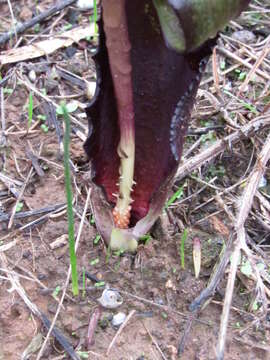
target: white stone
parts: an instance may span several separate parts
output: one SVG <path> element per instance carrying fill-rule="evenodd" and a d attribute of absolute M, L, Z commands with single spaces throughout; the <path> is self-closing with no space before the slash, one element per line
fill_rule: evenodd
<path fill-rule="evenodd" d="M 125 320 L 126 318 L 126 314 L 121 312 L 118 313 L 113 316 L 112 323 L 112 325 L 116 327 L 120 326 Z"/>
<path fill-rule="evenodd" d="M 92 9 L 94 5 L 94 1 L 92 0 L 77 0 L 76 5 L 79 9 L 84 10 L 88 10 Z"/>

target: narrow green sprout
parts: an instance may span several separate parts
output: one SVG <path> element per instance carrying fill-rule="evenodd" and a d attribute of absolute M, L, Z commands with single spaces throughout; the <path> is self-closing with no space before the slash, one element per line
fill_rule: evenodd
<path fill-rule="evenodd" d="M 64 146 L 64 167 L 65 181 L 67 204 L 68 225 L 69 243 L 70 261 L 71 269 L 72 283 L 72 287 L 73 295 L 77 296 L 79 292 L 78 285 L 77 264 L 75 248 L 74 231 L 74 218 L 72 204 L 72 200 L 73 196 L 72 191 L 70 170 L 69 155 L 70 133 L 70 120 L 68 112 L 64 101 L 61 105 L 63 113 L 65 123 Z"/>
<path fill-rule="evenodd" d="M 46 124 L 42 124 L 40 127 L 41 129 L 44 133 L 48 133 L 49 129 L 47 125 Z"/>
<path fill-rule="evenodd" d="M 72 29 L 73 25 L 70 23 L 67 24 L 63 26 L 63 30 L 66 31 Z"/>
<path fill-rule="evenodd" d="M 10 95 L 13 93 L 13 89 L 11 88 L 3 88 L 4 95 L 5 94 Z"/>
<path fill-rule="evenodd" d="M 27 128 L 29 129 L 31 125 L 33 117 L 33 95 L 31 91 L 29 94 L 28 111 L 28 119 Z"/>
<path fill-rule="evenodd" d="M 106 259 L 105 257 L 106 261 L 105 259 L 106 264 L 108 264 L 112 254 L 112 250 L 110 246 L 108 246 L 106 252 Z"/>
<path fill-rule="evenodd" d="M 56 299 L 57 299 L 57 297 L 61 289 L 61 288 L 58 284 L 58 287 L 57 285 L 53 292 L 52 296 Z"/>
<path fill-rule="evenodd" d="M 77 353 L 80 357 L 82 359 L 88 359 L 89 357 L 89 353 L 85 351 L 77 351 Z"/>
<path fill-rule="evenodd" d="M 168 317 L 167 313 L 163 312 L 161 312 L 161 317 L 162 315 L 163 319 L 167 320 L 168 318 Z"/>
<path fill-rule="evenodd" d="M 47 117 L 45 116 L 47 115 L 42 114 L 38 114 L 37 117 L 37 119 L 41 121 L 45 121 Z"/>
<path fill-rule="evenodd" d="M 184 230 L 181 237 L 180 247 L 180 251 L 181 265 L 182 269 L 185 269 L 185 255 L 184 250 L 185 242 L 188 236 L 188 231 L 189 230 L 185 229 Z"/>
<path fill-rule="evenodd" d="M 144 242 L 145 245 L 147 245 L 151 240 L 152 239 L 150 234 L 145 234 L 147 235 L 141 236 L 139 240 L 143 242 Z"/>
<path fill-rule="evenodd" d="M 184 185 L 182 186 L 180 186 L 176 192 L 171 196 L 165 205 L 165 209 L 166 209 L 175 202 L 175 201 L 183 196 L 183 189 Z"/>
<path fill-rule="evenodd" d="M 97 18 L 97 4 L 96 0 L 94 0 L 94 15 L 93 13 L 94 27 L 95 35 L 96 37 L 98 33 Z"/>
<path fill-rule="evenodd" d="M 16 206 L 16 213 L 21 211 L 23 207 L 23 202 L 18 202 L 18 204 Z"/>
<path fill-rule="evenodd" d="M 93 225 L 95 224 L 95 220 L 93 215 L 91 215 L 90 220 L 90 224 Z"/>
<path fill-rule="evenodd" d="M 97 258 L 92 260 L 91 259 L 90 264 L 92 266 L 94 266 L 99 263 L 99 258 Z"/>
<path fill-rule="evenodd" d="M 102 235 L 98 234 L 95 236 L 94 242 L 93 240 L 94 245 L 97 245 L 99 242 L 101 238 L 101 236 Z"/>
<path fill-rule="evenodd" d="M 237 100 L 244 105 L 245 108 L 253 113 L 257 115 L 258 113 L 258 112 L 255 106 L 240 99 L 229 91 L 228 90 L 224 90 L 224 93 L 231 97 L 232 98 Z"/>
<path fill-rule="evenodd" d="M 94 286 L 98 288 L 101 287 L 105 286 L 105 282 L 103 281 L 102 281 L 95 283 L 95 285 Z"/>

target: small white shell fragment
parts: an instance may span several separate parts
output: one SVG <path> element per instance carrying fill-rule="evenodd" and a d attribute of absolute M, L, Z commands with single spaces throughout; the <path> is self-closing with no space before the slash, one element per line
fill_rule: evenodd
<path fill-rule="evenodd" d="M 32 68 L 32 70 L 30 70 L 28 76 L 30 80 L 30 81 L 34 83 L 35 82 L 37 77 L 35 72 Z"/>
<path fill-rule="evenodd" d="M 92 99 L 95 93 L 96 89 L 96 82 L 93 81 L 89 82 L 87 80 L 86 85 L 86 93 L 87 97 L 89 100 Z"/>
<path fill-rule="evenodd" d="M 126 314 L 122 312 L 120 312 L 116 314 L 113 317 L 112 321 L 112 325 L 116 327 L 120 326 L 125 320 L 126 318 Z"/>
<path fill-rule="evenodd" d="M 110 309 L 114 309 L 118 307 L 123 304 L 123 299 L 121 295 L 120 295 L 118 291 L 110 289 L 104 289 L 104 290 L 101 296 L 97 301 L 104 307 Z"/>
<path fill-rule="evenodd" d="M 267 185 L 267 181 L 265 177 L 263 176 L 262 176 L 259 183 L 258 188 L 261 188 L 266 186 Z"/>
<path fill-rule="evenodd" d="M 54 250 L 58 248 L 62 247 L 68 243 L 68 234 L 63 234 L 51 243 L 49 245 L 52 250 Z"/>
<path fill-rule="evenodd" d="M 93 0 L 77 0 L 76 5 L 79 9 L 85 11 L 85 10 L 89 10 L 93 8 Z"/>

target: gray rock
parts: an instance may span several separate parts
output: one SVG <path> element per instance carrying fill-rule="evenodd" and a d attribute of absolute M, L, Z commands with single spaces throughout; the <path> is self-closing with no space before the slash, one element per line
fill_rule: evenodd
<path fill-rule="evenodd" d="M 116 327 L 120 326 L 125 320 L 126 318 L 126 314 L 122 312 L 120 312 L 116 314 L 113 317 L 112 321 L 112 325 Z"/>
<path fill-rule="evenodd" d="M 255 41 L 256 37 L 254 33 L 250 31 L 246 30 L 239 30 L 241 31 L 236 31 L 232 34 L 232 38 L 246 44 L 249 44 Z"/>

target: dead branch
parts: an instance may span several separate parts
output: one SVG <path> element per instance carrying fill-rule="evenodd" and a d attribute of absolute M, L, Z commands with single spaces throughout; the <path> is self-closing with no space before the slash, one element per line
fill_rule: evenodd
<path fill-rule="evenodd" d="M 8 32 L 0 36 L 0 46 L 10 39 L 13 35 L 22 33 L 26 30 L 33 27 L 34 26 L 38 23 L 43 21 L 68 6 L 76 2 L 76 0 L 62 0 L 52 7 L 36 16 L 30 20 L 24 23 L 17 25 L 15 28 Z"/>
<path fill-rule="evenodd" d="M 248 180 L 239 204 L 241 204 L 237 216 L 235 226 L 236 235 L 235 246 L 232 256 L 230 271 L 226 291 L 223 309 L 221 319 L 219 337 L 217 347 L 217 360 L 223 360 L 225 347 L 227 329 L 231 304 L 235 280 L 238 264 L 238 260 L 242 249 L 250 257 L 251 253 L 247 245 L 245 229 L 244 225 L 252 206 L 253 200 L 261 178 L 265 172 L 265 168 L 270 157 L 270 135 L 268 135 L 266 142 L 258 158 L 254 168 Z M 263 286 L 259 273 L 256 273 L 256 265 L 254 269 L 260 287 Z"/>
<path fill-rule="evenodd" d="M 225 150 L 228 147 L 230 147 L 241 139 L 245 137 L 249 137 L 255 132 L 269 126 L 270 122 L 270 118 L 269 114 L 265 114 L 256 118 L 248 123 L 248 124 L 243 126 L 238 130 L 221 140 L 218 140 L 215 144 L 204 150 L 197 155 L 188 160 L 185 161 L 185 163 L 179 166 L 176 176 L 177 180 L 180 180 L 201 166 L 208 161 L 212 160 Z"/>
<path fill-rule="evenodd" d="M 76 43 L 82 39 L 83 39 L 94 34 L 94 25 L 92 24 L 90 25 L 77 27 L 71 30 L 65 32 L 60 35 L 56 35 L 52 38 L 51 36 L 49 39 L 38 42 L 37 43 L 12 49 L 1 53 L 0 58 L 0 65 L 3 65 L 23 61 L 30 59 L 37 58 L 42 56 L 51 54 L 57 50 L 64 47 L 68 47 L 74 43 Z"/>

